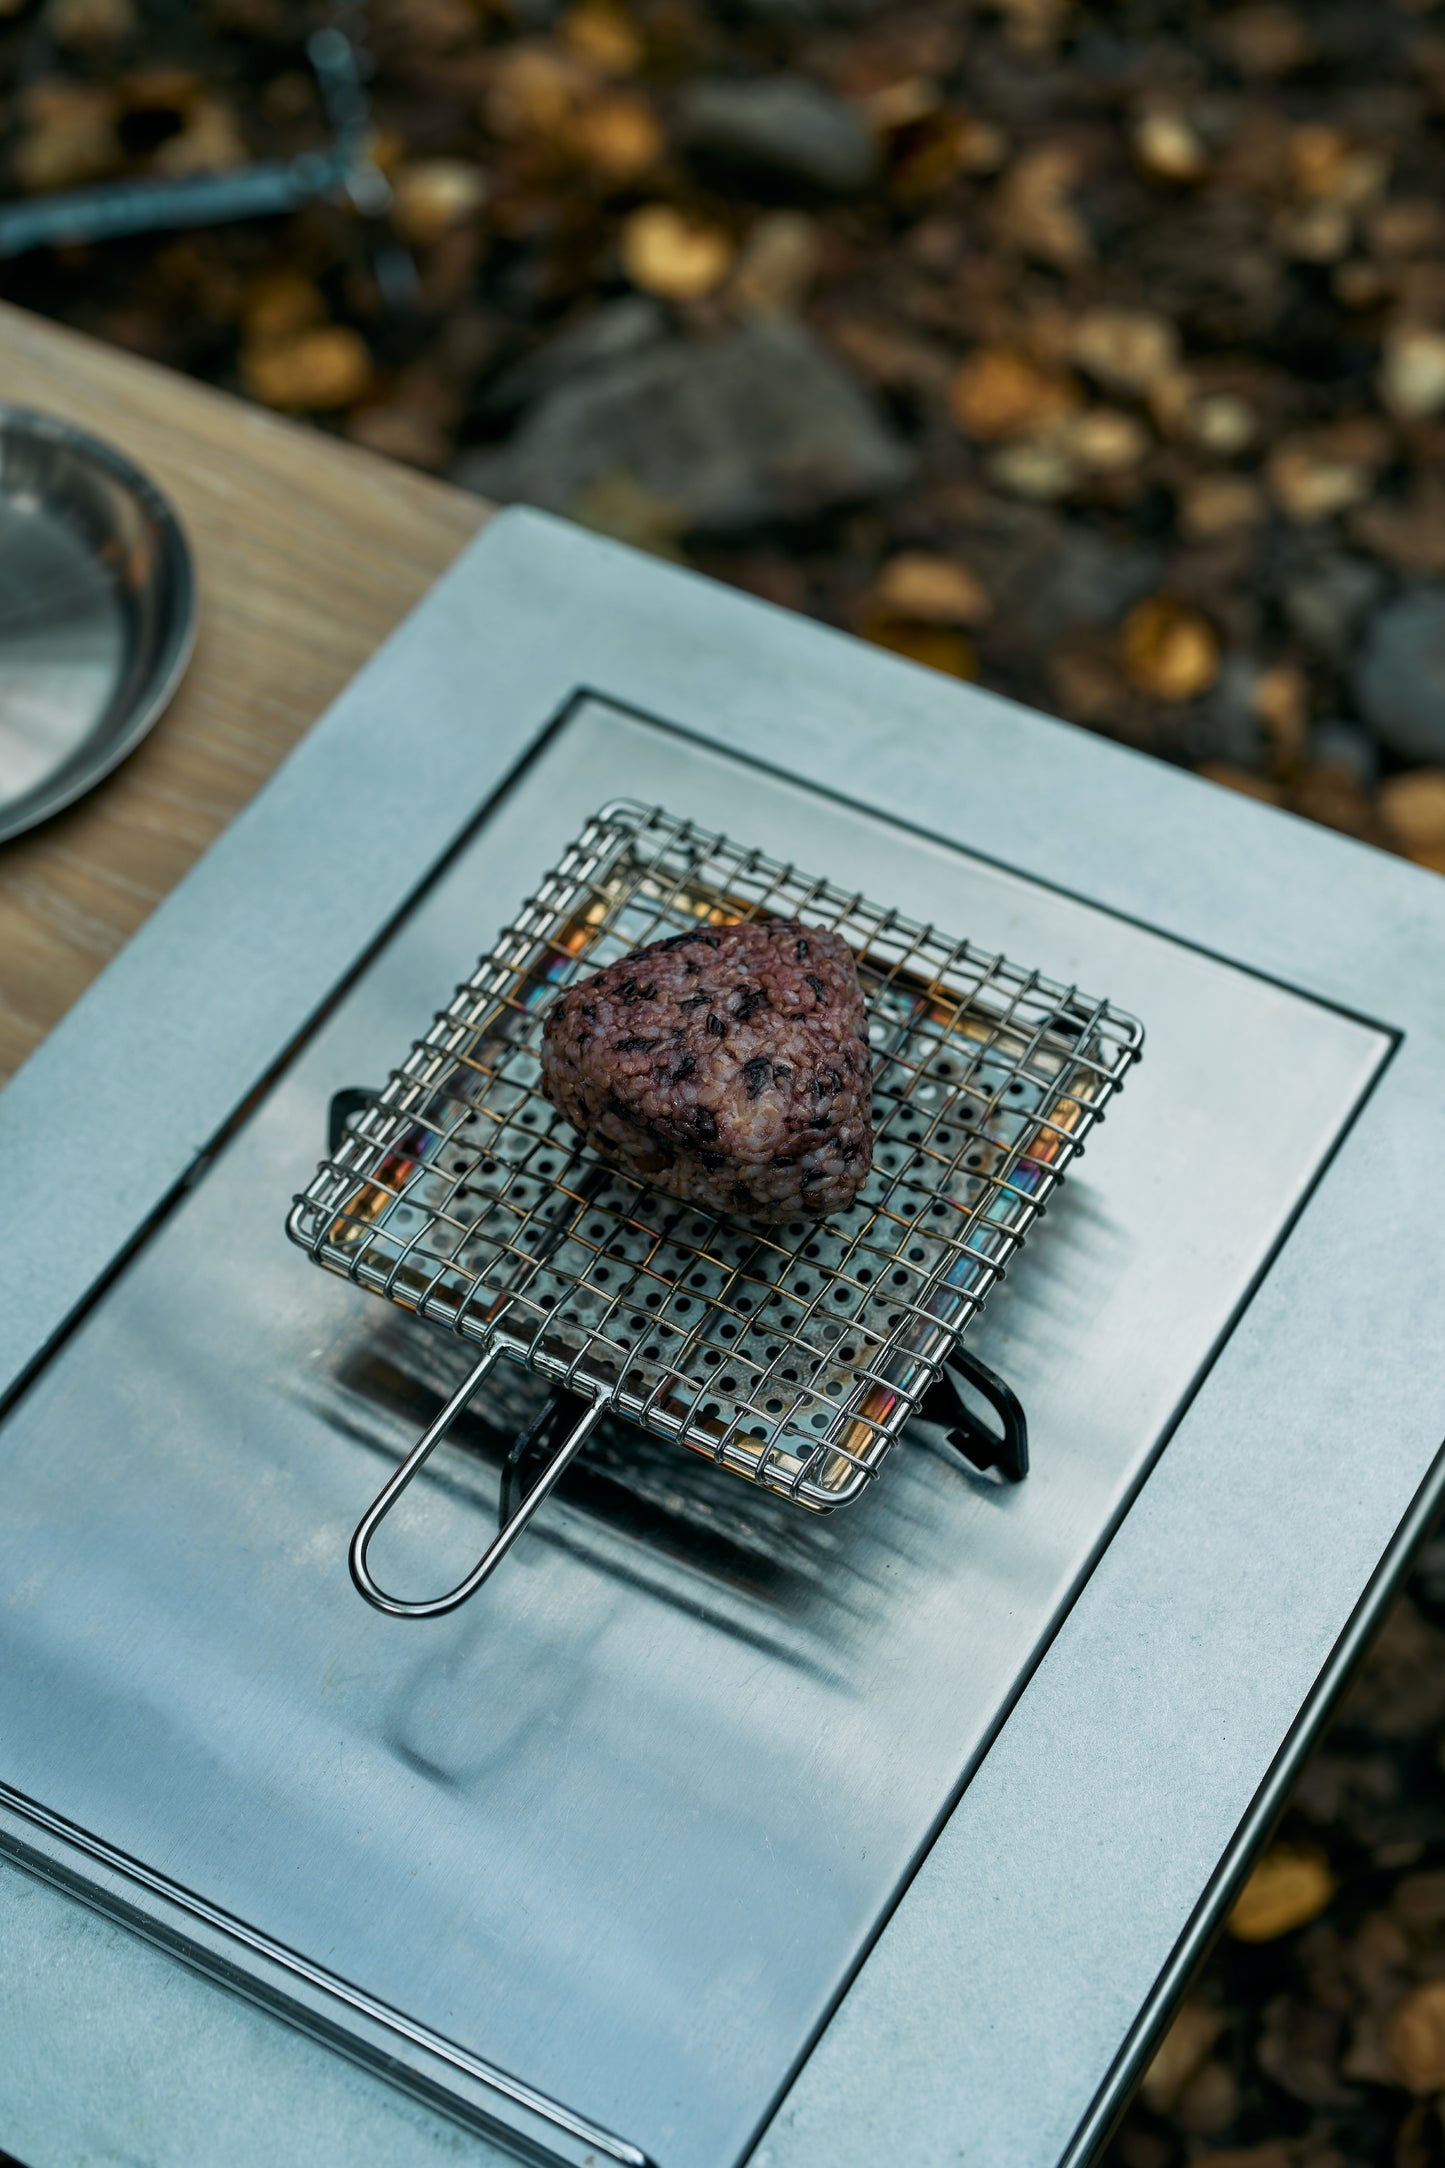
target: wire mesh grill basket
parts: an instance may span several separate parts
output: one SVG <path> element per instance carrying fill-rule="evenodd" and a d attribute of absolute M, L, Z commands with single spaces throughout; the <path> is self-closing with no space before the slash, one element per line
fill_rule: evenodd
<path fill-rule="evenodd" d="M 602 809 L 294 1202 L 287 1230 L 322 1265 L 485 1348 L 479 1363 L 372 1507 L 353 1544 L 352 1571 L 367 1598 L 398 1615 L 433 1615 L 472 1594 L 609 1408 L 810 1509 L 827 1511 L 859 1496 L 1142 1049 L 1142 1027 L 1120 1010 L 656 808 L 621 801 Z M 698 1211 L 601 1162 L 539 1092 L 541 1017 L 562 987 L 640 946 L 699 925 L 778 916 L 837 930 L 856 956 L 873 1052 L 875 1147 L 873 1169 L 847 1213 L 764 1228 Z M 469 1577 L 446 1596 L 415 1604 L 386 1596 L 371 1579 L 365 1553 L 375 1528 L 494 1362 L 507 1353 L 588 1402 L 584 1415 Z"/>

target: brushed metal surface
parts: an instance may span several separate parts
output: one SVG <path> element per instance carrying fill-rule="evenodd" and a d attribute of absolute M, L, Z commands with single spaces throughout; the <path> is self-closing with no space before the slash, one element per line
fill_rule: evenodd
<path fill-rule="evenodd" d="M 590 702 L 553 739 L 193 1189 L 24 1395 L 4 1426 L 7 1512 L 0 1536 L 0 1778 L 643 2148 L 669 2168 L 715 2168 L 738 2157 L 830 2008 L 1085 1573 L 1389 1045 L 1383 1034 L 1193 950 Z M 1030 1412 L 1036 1471 L 1016 1492 L 963 1476 L 918 1437 L 853 1513 L 815 1525 L 703 1465 L 679 1467 L 675 1522 L 710 1516 L 727 1539 L 700 1555 L 668 1519 L 577 1492 L 519 1569 L 469 1612 L 414 1632 L 364 1610 L 341 1560 L 354 1513 L 458 1350 L 315 1273 L 278 1238 L 276 1203 L 307 1177 L 333 1089 L 366 1081 L 460 974 L 587 813 L 618 791 L 663 799 L 811 863 L 1066 978 L 1102 984 L 1149 1024 L 1151 1054 L 981 1330 L 978 1349 L 1017 1386 Z M 487 1470 L 454 1454 L 387 1533 L 401 1576 L 470 1557 L 491 1499 Z"/>
<path fill-rule="evenodd" d="M 196 595 L 189 550 L 176 517 L 158 490 L 123 455 L 69 424 L 16 407 L 0 406 L 0 841 L 22 832 L 74 800 L 114 768 L 148 731 L 170 697 L 189 657 L 195 629 Z"/>

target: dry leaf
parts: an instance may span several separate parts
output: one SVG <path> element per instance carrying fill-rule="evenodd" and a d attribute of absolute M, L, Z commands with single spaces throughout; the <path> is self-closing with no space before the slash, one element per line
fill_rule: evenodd
<path fill-rule="evenodd" d="M 1331 282 L 1332 292 L 1343 308 L 1362 310 L 1374 308 L 1388 296 L 1390 289 L 1389 280 L 1377 265 L 1359 257 L 1336 265 Z"/>
<path fill-rule="evenodd" d="M 1157 2114 L 1168 2115 L 1188 2082 L 1204 2063 L 1227 2022 L 1223 2013 L 1191 1999 L 1183 2004 L 1150 2063 L 1140 2084 L 1140 2092 L 1147 2105 Z"/>
<path fill-rule="evenodd" d="M 1382 557 L 1388 563 L 1404 571 L 1445 576 L 1445 484 L 1427 472 L 1417 478 L 1411 494 L 1404 502 L 1372 501 L 1358 507 L 1349 521 L 1350 535 L 1361 547 Z"/>
<path fill-rule="evenodd" d="M 1206 475 L 1187 483 L 1181 494 L 1178 508 L 1180 529 L 1188 540 L 1207 541 L 1260 524 L 1268 514 L 1264 493 L 1252 479 L 1238 475 Z"/>
<path fill-rule="evenodd" d="M 957 560 L 919 551 L 905 551 L 892 558 L 884 567 L 872 591 L 871 604 L 881 612 L 925 623 L 974 627 L 985 622 L 990 614 L 989 598 L 974 574 Z"/>
<path fill-rule="evenodd" d="M 1338 264 L 1348 253 L 1353 241 L 1354 230 L 1350 212 L 1343 205 L 1330 201 L 1320 201 L 1283 215 L 1276 226 L 1276 238 L 1286 254 L 1299 261 L 1321 265 Z"/>
<path fill-rule="evenodd" d="M 1055 50 L 1071 0 L 997 0 L 1010 43 L 1017 52 L 1028 58 L 1043 57 Z"/>
<path fill-rule="evenodd" d="M 1277 1939 L 1316 1918 L 1333 1899 L 1336 1884 L 1327 1863 L 1320 1854 L 1280 1843 L 1268 1850 L 1253 1871 L 1228 1917 L 1228 1931 L 1236 1940 L 1262 1942 Z"/>
<path fill-rule="evenodd" d="M 1212 2061 L 1205 2064 L 1190 2080 L 1181 2096 L 1176 2112 L 1181 2125 L 1193 2135 L 1212 2136 L 1225 2130 L 1235 2121 L 1240 2105 L 1240 2091 L 1232 2072 L 1224 2062 Z"/>
<path fill-rule="evenodd" d="M 651 554 L 675 562 L 686 562 L 679 540 L 683 517 L 679 508 L 652 495 L 631 473 L 618 468 L 596 478 L 569 504 L 568 515 L 581 525 Z"/>
<path fill-rule="evenodd" d="M 116 132 L 117 104 L 113 91 L 105 88 L 45 79 L 26 88 L 18 99 L 22 131 L 12 155 L 12 170 L 21 189 L 37 193 L 83 185 L 111 174 L 121 161 L 121 146 Z"/>
<path fill-rule="evenodd" d="M 451 452 L 451 434 L 432 414 L 403 398 L 358 408 L 346 418 L 345 431 L 351 440 L 379 454 L 428 471 L 439 471 L 447 465 Z"/>
<path fill-rule="evenodd" d="M 1268 461 L 1267 476 L 1271 492 L 1288 518 L 1300 525 L 1313 525 L 1361 503 L 1370 494 L 1373 478 L 1372 465 L 1297 439 L 1282 444 Z"/>
<path fill-rule="evenodd" d="M 1380 786 L 1378 794 L 1379 810 L 1392 838 L 1406 855 L 1414 856 L 1416 852 L 1436 853 L 1445 848 L 1445 770 L 1421 768 L 1388 778 Z"/>
<path fill-rule="evenodd" d="M 472 43 L 478 31 L 478 14 L 466 0 L 393 0 L 388 12 L 398 29 L 403 28 L 413 49 L 428 55 L 444 55 Z M 240 10 L 244 17 L 266 8 L 266 0 L 213 0 L 212 12 L 223 21 Z M 268 21 L 263 13 L 261 35 L 275 35 L 274 20 Z M 281 0 L 278 14 L 286 1 Z"/>
<path fill-rule="evenodd" d="M 153 172 L 173 178 L 233 170 L 248 164 L 250 155 L 231 111 L 215 99 L 202 98 L 191 107 L 181 130 L 160 144 L 151 161 Z"/>
<path fill-rule="evenodd" d="M 1439 412 L 1445 405 L 1445 332 L 1405 324 L 1391 333 L 1385 341 L 1379 384 L 1386 404 L 1401 419 L 1419 419 Z"/>
<path fill-rule="evenodd" d="M 1269 804 L 1280 805 L 1283 795 L 1280 786 L 1236 764 L 1220 760 L 1202 762 L 1196 771 L 1202 777 L 1237 793 Z M 1243 1939 L 1264 1939 L 1247 1937 Z"/>
<path fill-rule="evenodd" d="M 1036 502 L 1050 502 L 1068 494 L 1080 480 L 1082 469 L 1063 428 L 1042 435 L 1014 441 L 999 448 L 989 461 L 989 475 L 997 485 L 1012 494 Z"/>
<path fill-rule="evenodd" d="M 1200 612 L 1170 596 L 1160 594 L 1142 601 L 1129 613 L 1120 630 L 1120 653 L 1127 678 L 1140 691 L 1170 703 L 1190 701 L 1209 688 L 1219 673 L 1220 655 L 1218 638 L 1211 624 Z"/>
<path fill-rule="evenodd" d="M 1183 421 L 1187 434 L 1204 449 L 1218 456 L 1231 457 L 1247 448 L 1257 434 L 1258 424 L 1254 411 L 1242 397 L 1228 392 L 1204 393 L 1186 403 Z"/>
<path fill-rule="evenodd" d="M 973 680 L 977 674 L 977 657 L 972 644 L 963 633 L 940 625 L 920 624 L 889 617 L 866 618 L 862 627 L 863 636 L 871 642 L 945 674 L 964 680 Z"/>
<path fill-rule="evenodd" d="M 1111 641 L 1091 628 L 1081 628 L 1059 640 L 1048 653 L 1047 666 L 1052 702 L 1057 711 L 1074 721 L 1090 727 L 1111 727 L 1128 707 L 1131 699 L 1122 679 Z"/>
<path fill-rule="evenodd" d="M 325 299 L 314 281 L 295 269 L 273 271 L 249 284 L 241 300 L 242 323 L 248 344 L 257 345 L 275 342 L 324 322 L 327 314 Z"/>
<path fill-rule="evenodd" d="M 568 47 L 586 66 L 610 75 L 625 75 L 635 71 L 644 57 L 644 46 L 640 32 L 624 9 L 605 0 L 584 0 L 565 17 L 561 32 Z"/>
<path fill-rule="evenodd" d="M 139 26 L 134 0 L 49 0 L 45 12 L 45 28 L 61 47 L 80 48 L 117 42 L 132 36 Z"/>
<path fill-rule="evenodd" d="M 1125 472 L 1141 463 L 1150 449 L 1150 438 L 1143 424 L 1134 416 L 1116 409 L 1099 407 L 1085 412 L 1062 426 L 1068 450 L 1081 468 L 1096 473 Z"/>
<path fill-rule="evenodd" d="M 1289 149 L 1292 184 L 1299 195 L 1358 211 L 1381 193 L 1388 177 L 1388 161 L 1379 153 L 1359 145 L 1340 129 L 1310 123 L 1292 130 Z"/>
<path fill-rule="evenodd" d="M 1407 258 L 1438 255 L 1445 251 L 1445 207 L 1434 197 L 1424 196 L 1384 201 L 1373 208 L 1366 223 L 1370 247 L 1376 254 L 1389 258 Z"/>
<path fill-rule="evenodd" d="M 929 398 L 945 393 L 954 373 L 947 350 L 891 324 L 847 316 L 832 318 L 828 326 L 832 344 L 874 383 L 886 389 L 906 391 Z"/>
<path fill-rule="evenodd" d="M 1427 1943 L 1445 1928 L 1445 1870 L 1436 1868 L 1406 1875 L 1396 1886 L 1391 1899 L 1392 1914 L 1406 1932 L 1415 1934 Z"/>
<path fill-rule="evenodd" d="M 1390 2061 L 1404 2085 L 1421 2094 L 1445 2088 L 1445 1980 L 1430 1980 L 1413 1990 L 1397 2007 L 1390 2020 L 1385 2045 Z"/>
<path fill-rule="evenodd" d="M 1000 442 L 1037 432 L 1072 412 L 1080 402 L 1077 386 L 1065 374 L 1045 370 L 1012 348 L 986 347 L 978 349 L 962 363 L 950 386 L 949 403 L 953 417 L 965 434 L 982 443 Z"/>
<path fill-rule="evenodd" d="M 1022 155 L 999 186 L 998 217 L 1001 238 L 1024 254 L 1061 269 L 1073 269 L 1089 261 L 1094 253 L 1088 230 L 1070 197 L 1077 179 L 1077 158 L 1068 146 L 1044 144 Z"/>
<path fill-rule="evenodd" d="M 647 100 L 637 94 L 619 91 L 599 97 L 582 106 L 572 120 L 567 133 L 568 146 L 579 160 L 610 181 L 623 186 L 635 181 L 656 165 L 666 147 L 663 129 Z"/>
<path fill-rule="evenodd" d="M 685 215 L 669 205 L 658 203 L 641 207 L 628 217 L 622 229 L 621 250 L 624 271 L 636 287 L 661 298 L 678 301 L 696 300 L 714 291 L 728 274 L 733 258 L 733 244 L 722 228 Z"/>
<path fill-rule="evenodd" d="M 1304 2168 L 1298 2147 L 1291 2140 L 1271 2140 L 1258 2145 L 1215 2151 L 1196 2157 L 1200 2168 Z M 1321 2154 L 1313 2156 L 1314 2168 L 1345 2168 L 1338 2155 Z"/>
<path fill-rule="evenodd" d="M 487 197 L 487 180 L 479 165 L 451 157 L 419 161 L 400 170 L 393 180 L 392 219 L 403 238 L 415 246 L 427 246 L 456 224 L 475 218 Z"/>
<path fill-rule="evenodd" d="M 501 50 L 494 61 L 483 102 L 486 120 L 496 134 L 506 140 L 518 140 L 533 136 L 554 137 L 560 133 L 575 108 L 589 95 L 594 85 L 584 69 L 574 60 L 545 45 L 521 44 Z"/>
<path fill-rule="evenodd" d="M 1268 78 L 1290 73 L 1309 59 L 1309 44 L 1303 23 L 1293 9 L 1264 0 L 1263 4 L 1246 7 L 1225 17 L 1220 26 L 1220 35 L 1237 67 L 1247 76 Z"/>
<path fill-rule="evenodd" d="M 200 77 L 189 68 L 160 65 L 146 67 L 127 74 L 118 85 L 122 103 L 129 114 L 183 117 L 204 93 Z"/>
<path fill-rule="evenodd" d="M 1263 672 L 1254 686 L 1252 704 L 1269 743 L 1276 773 L 1288 773 L 1303 761 L 1308 734 L 1309 702 L 1308 684 L 1302 671 L 1290 665 L 1280 664 Z"/>
<path fill-rule="evenodd" d="M 859 100 L 860 110 L 869 128 L 878 136 L 891 136 L 933 117 L 943 106 L 943 92 L 935 79 L 922 75 L 908 75 L 889 82 Z"/>
<path fill-rule="evenodd" d="M 890 132 L 893 192 L 901 201 L 912 202 L 935 194 L 961 174 L 990 174 L 999 170 L 1007 155 L 1007 140 L 996 126 L 942 106 L 925 114 L 910 125 Z"/>
<path fill-rule="evenodd" d="M 1073 327 L 1072 354 L 1078 365 L 1110 392 L 1129 394 L 1143 394 L 1175 371 L 1179 357 L 1179 340 L 1174 326 L 1158 315 L 1142 310 L 1099 308 L 1086 311 Z"/>
<path fill-rule="evenodd" d="M 371 358 L 365 342 L 353 328 L 332 325 L 305 331 L 286 339 L 246 348 L 241 357 L 242 378 L 248 394 L 264 404 L 291 411 L 325 411 L 349 406 L 367 390 L 372 374 Z"/>
<path fill-rule="evenodd" d="M 1208 157 L 1202 140 L 1187 120 L 1175 112 L 1158 109 L 1144 112 L 1135 125 L 1132 138 L 1135 157 L 1143 172 L 1151 178 L 1177 184 L 1189 184 L 1202 179 L 1207 171 Z"/>
<path fill-rule="evenodd" d="M 817 275 L 821 254 L 819 231 L 813 220 L 798 212 L 781 211 L 762 216 L 749 231 L 738 258 L 728 294 L 735 308 L 746 311 L 794 311 L 803 300 Z"/>

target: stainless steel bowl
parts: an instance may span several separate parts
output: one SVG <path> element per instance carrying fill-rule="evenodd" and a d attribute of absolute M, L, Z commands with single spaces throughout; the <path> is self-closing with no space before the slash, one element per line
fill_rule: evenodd
<path fill-rule="evenodd" d="M 0 404 L 0 842 L 22 832 L 69 804 L 117 766 L 148 731 L 171 696 L 188 660 L 195 634 L 196 588 L 190 549 L 173 509 L 150 481 L 116 450 L 67 423 L 24 409 Z"/>

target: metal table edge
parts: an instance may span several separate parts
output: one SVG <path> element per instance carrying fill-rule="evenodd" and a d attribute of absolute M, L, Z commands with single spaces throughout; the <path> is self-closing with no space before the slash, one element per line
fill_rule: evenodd
<path fill-rule="evenodd" d="M 1403 1586 L 1413 1558 L 1445 1501 L 1445 1444 L 1441 1450 L 1395 1538 L 1317 1678 L 1313 1690 L 1237 1828 L 1230 1845 L 1161 1971 L 1147 2001 L 1059 2161 L 1058 2168 L 1089 2168 L 1117 2126 L 1190 1983 L 1209 1956 L 1244 1881 L 1289 1802 L 1289 1797 L 1339 1700 Z"/>

